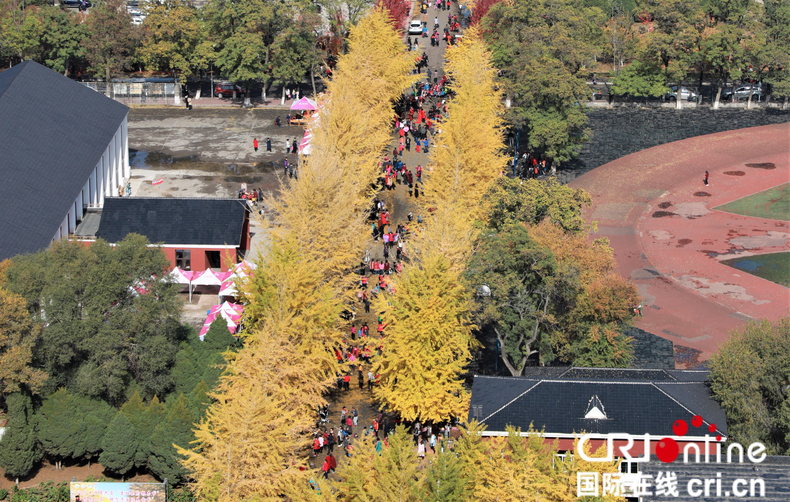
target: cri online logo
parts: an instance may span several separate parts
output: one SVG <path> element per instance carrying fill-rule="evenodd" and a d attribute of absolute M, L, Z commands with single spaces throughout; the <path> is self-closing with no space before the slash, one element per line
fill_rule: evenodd
<path fill-rule="evenodd" d="M 651 438 L 650 434 L 638 435 L 611 433 L 606 435 L 607 457 L 590 457 L 586 452 L 584 447 L 587 441 L 594 439 L 593 435 L 587 434 L 581 436 L 577 448 L 578 455 L 587 462 L 610 462 L 614 460 L 614 440 L 626 440 L 626 444 L 618 448 L 625 459 L 646 462 L 650 460 L 650 449 Z M 672 463 L 677 459 L 680 453 L 680 448 L 677 441 L 671 437 L 664 437 L 658 441 L 655 450 L 655 454 L 661 462 Z M 747 454 L 750 461 L 758 464 L 766 459 L 766 448 L 762 443 L 756 442 L 748 446 Z M 710 452 L 710 444 L 713 438 L 706 433 L 704 437 L 705 449 L 704 454 L 705 462 L 709 462 L 709 454 L 714 453 L 717 463 L 721 461 L 721 434 L 715 435 L 715 452 Z M 695 453 L 695 462 L 700 462 L 700 446 L 693 442 L 685 444 L 684 453 L 684 463 L 688 462 L 689 452 Z M 738 463 L 743 463 L 743 446 L 733 442 L 727 448 L 727 462 L 731 463 L 733 451 L 738 454 Z M 688 433 L 689 429 L 688 423 L 684 420 L 676 420 L 673 425 L 673 431 L 676 437 L 683 437 Z M 634 439 L 643 441 L 644 448 L 643 457 L 633 457 L 630 452 L 634 445 Z M 703 426 L 703 418 L 699 415 L 694 415 L 691 421 L 692 427 L 699 428 Z M 710 433 L 717 433 L 716 425 L 711 423 L 707 428 Z"/>

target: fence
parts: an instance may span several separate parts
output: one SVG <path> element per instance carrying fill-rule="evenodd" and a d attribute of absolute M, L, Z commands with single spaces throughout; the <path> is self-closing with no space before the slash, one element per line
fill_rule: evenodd
<path fill-rule="evenodd" d="M 175 103 L 175 83 L 145 82 L 110 82 L 110 95 L 111 98 L 128 105 L 171 105 Z M 102 94 L 107 94 L 107 82 L 81 82 L 86 86 Z"/>

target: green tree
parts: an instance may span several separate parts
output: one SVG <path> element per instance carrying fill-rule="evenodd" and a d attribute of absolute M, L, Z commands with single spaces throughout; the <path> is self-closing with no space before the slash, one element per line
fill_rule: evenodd
<path fill-rule="evenodd" d="M 55 71 L 67 75 L 71 64 L 82 59 L 84 55 L 83 45 L 85 38 L 85 24 L 79 22 L 79 18 L 71 15 L 60 8 L 52 6 L 41 7 L 40 13 L 43 28 L 40 39 L 41 49 L 41 62 Z"/>
<path fill-rule="evenodd" d="M 706 25 L 707 20 L 700 0 L 641 0 L 637 7 L 652 18 L 655 29 L 646 35 L 640 59 L 646 63 L 658 64 L 662 67 L 666 81 L 674 82 L 678 89 L 676 104 L 678 109 L 682 108 L 681 88 L 687 79 L 689 67 L 702 62 L 700 52 L 702 33 Z"/>
<path fill-rule="evenodd" d="M 38 411 L 38 439 L 45 454 L 54 461 L 56 469 L 62 469 L 62 459 L 78 456 L 75 451 L 75 442 L 78 438 L 81 419 L 80 415 L 75 415 L 72 402 L 72 397 L 64 387 L 45 399 L 41 407 Z"/>
<path fill-rule="evenodd" d="M 136 446 L 134 453 L 133 460 L 136 467 L 141 469 L 147 466 L 149 457 L 153 446 L 151 438 L 156 427 L 161 421 L 164 415 L 164 408 L 155 395 L 148 405 L 144 403 L 139 393 L 135 392 L 129 400 L 120 408 L 120 412 L 127 416 L 131 424 L 135 439 L 133 444 Z"/>
<path fill-rule="evenodd" d="M 272 78 L 271 70 L 274 44 L 282 32 L 292 25 L 299 11 L 311 9 L 308 5 L 301 1 L 287 2 L 268 2 L 264 0 L 210 0 L 203 9 L 215 53 L 216 63 L 231 80 L 246 87 L 246 96 L 249 100 L 251 84 L 255 81 L 263 81 L 265 93 Z"/>
<path fill-rule="evenodd" d="M 110 96 L 111 88 L 109 84 L 113 74 L 129 67 L 139 43 L 140 36 L 139 31 L 132 23 L 132 19 L 126 8 L 126 2 L 122 0 L 98 0 L 92 9 L 91 14 L 85 22 L 86 36 L 84 43 L 85 56 L 90 65 L 91 69 L 100 75 L 104 75 L 107 84 L 107 95 Z"/>
<path fill-rule="evenodd" d="M 660 97 L 669 91 L 662 72 L 660 68 L 654 63 L 637 60 L 623 69 L 615 78 L 610 92 L 614 95 L 623 96 L 644 97 L 646 102 L 648 97 Z"/>
<path fill-rule="evenodd" d="M 109 425 L 102 441 L 102 451 L 99 460 L 103 467 L 124 477 L 135 467 L 135 457 L 138 447 L 136 434 L 133 425 L 125 413 L 119 411 L 112 420 Z"/>
<path fill-rule="evenodd" d="M 182 82 L 197 69 L 205 66 L 210 55 L 206 44 L 206 32 L 197 10 L 191 3 L 184 0 L 167 0 L 163 1 L 148 1 L 143 5 L 146 15 L 142 45 L 137 52 L 137 58 L 150 69 L 171 72 L 178 82 Z"/>
<path fill-rule="evenodd" d="M 592 200 L 589 194 L 582 189 L 574 189 L 566 185 L 561 184 L 554 179 L 545 180 L 529 180 L 523 181 L 506 177 L 499 177 L 487 193 L 485 202 L 488 208 L 487 225 L 494 229 L 499 230 L 511 224 L 520 223 L 535 225 L 547 219 L 567 233 L 578 233 L 586 231 L 588 227 L 581 214 L 583 209 L 591 205 Z"/>
<path fill-rule="evenodd" d="M 790 97 L 790 4 L 783 0 L 765 0 L 765 25 L 767 34 L 766 39 L 767 43 L 766 60 L 770 70 L 766 76 L 766 81 L 772 84 L 773 96 L 784 97 L 784 108 L 786 108 Z"/>
<path fill-rule="evenodd" d="M 73 392 L 105 399 L 116 406 L 122 402 L 131 381 L 139 384 L 145 396 L 164 395 L 172 388 L 171 369 L 179 342 L 185 334 L 180 324 L 180 303 L 175 285 L 161 277 L 170 264 L 160 249 L 148 247 L 147 239 L 138 235 L 130 235 L 115 246 L 99 241 L 87 248 L 76 242 L 60 242 L 36 254 L 17 257 L 7 271 L 7 288 L 25 298 L 34 322 L 47 323 L 34 354 L 50 375 L 46 385 L 50 393 L 62 386 Z M 138 295 L 132 287 L 141 284 L 145 285 L 146 293 Z"/>
<path fill-rule="evenodd" d="M 6 404 L 8 408 L 8 423 L 4 434 L 0 442 L 0 465 L 8 476 L 14 477 L 17 485 L 20 478 L 28 475 L 42 458 L 41 450 L 37 447 L 34 412 L 31 397 L 18 391 L 6 397 Z"/>
<path fill-rule="evenodd" d="M 493 6 L 483 19 L 483 33 L 493 53 L 493 64 L 501 70 L 502 80 L 506 94 L 513 104 L 508 113 L 509 120 L 527 132 L 529 148 L 553 160 L 553 167 L 576 156 L 582 144 L 588 140 L 587 119 L 582 103 L 588 99 L 590 91 L 586 84 L 587 68 L 602 50 L 604 15 L 598 7 L 584 7 L 570 0 L 551 1 L 543 0 L 517 0 L 513 2 L 501 2 Z"/>
<path fill-rule="evenodd" d="M 183 394 L 179 394 L 176 398 L 169 400 L 165 408 L 165 417 L 155 428 L 151 437 L 151 451 L 148 461 L 149 469 L 160 479 L 167 479 L 169 483 L 179 484 L 187 477 L 187 471 L 180 463 L 185 457 L 177 453 L 173 444 L 186 448 L 195 439 L 192 431 L 193 425 L 196 421 L 195 417 L 190 409 L 188 400 Z"/>
<path fill-rule="evenodd" d="M 272 52 L 271 75 L 274 80 L 283 84 L 283 98 L 285 94 L 286 85 L 301 82 L 308 71 L 314 68 L 316 63 L 320 62 L 320 57 L 315 45 L 315 38 L 313 27 L 303 18 L 285 28 L 276 37 L 271 47 Z"/>
<path fill-rule="evenodd" d="M 89 464 L 98 457 L 102 450 L 102 441 L 106 431 L 116 412 L 113 408 L 103 401 L 80 395 L 72 395 L 72 413 L 81 419 L 79 433 L 78 446 L 75 450 L 75 455 L 82 455 L 82 459 L 87 460 Z"/>
<path fill-rule="evenodd" d="M 19 61 L 34 58 L 40 53 L 39 43 L 43 28 L 41 18 L 38 14 L 39 8 L 35 6 L 30 6 L 29 2 L 11 0 L 0 7 L 0 55 Z"/>
<path fill-rule="evenodd" d="M 733 440 L 743 444 L 750 444 L 757 441 L 762 442 L 771 454 L 790 455 L 790 365 L 790 317 L 784 317 L 773 323 L 767 320 L 751 322 L 741 330 L 732 331 L 730 338 L 710 360 L 710 384 L 714 397 L 721 405 L 727 416 L 728 433 Z"/>

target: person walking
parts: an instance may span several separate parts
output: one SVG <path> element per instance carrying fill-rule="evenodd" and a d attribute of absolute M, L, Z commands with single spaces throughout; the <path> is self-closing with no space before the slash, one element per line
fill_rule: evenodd
<path fill-rule="evenodd" d="M 281 127 L 281 121 L 280 116 L 277 116 L 275 120 L 275 124 L 277 128 Z"/>
<path fill-rule="evenodd" d="M 359 417 L 358 412 L 356 408 L 353 408 L 352 413 L 353 420 L 352 421 L 354 427 L 357 427 L 358 425 L 358 419 Z M 360 375 L 362 374 L 360 370 Z M 360 381 L 361 383 L 361 378 Z"/>
<path fill-rule="evenodd" d="M 705 186 L 709 186 L 709 173 L 706 169 L 705 173 L 704 178 L 703 182 L 704 181 Z"/>
<path fill-rule="evenodd" d="M 292 143 L 292 154 L 296 154 L 297 152 L 298 147 L 297 146 L 297 142 L 295 138 Z"/>
<path fill-rule="evenodd" d="M 259 146 L 257 138 L 254 138 L 253 145 L 255 153 L 256 152 L 258 152 L 258 148 Z"/>
<path fill-rule="evenodd" d="M 271 146 L 271 138 L 267 137 L 266 140 L 266 150 L 267 152 L 271 152 L 272 151 Z"/>

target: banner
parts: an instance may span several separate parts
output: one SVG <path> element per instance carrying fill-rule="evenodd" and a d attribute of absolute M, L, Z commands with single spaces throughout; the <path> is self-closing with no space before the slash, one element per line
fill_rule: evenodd
<path fill-rule="evenodd" d="M 70 482 L 70 502 L 166 502 L 166 488 L 164 483 L 133 483 L 111 482 Z"/>
<path fill-rule="evenodd" d="M 160 178 L 160 179 L 153 181 L 152 180 L 152 185 L 156 185 L 160 184 L 164 181 L 163 178 Z"/>

